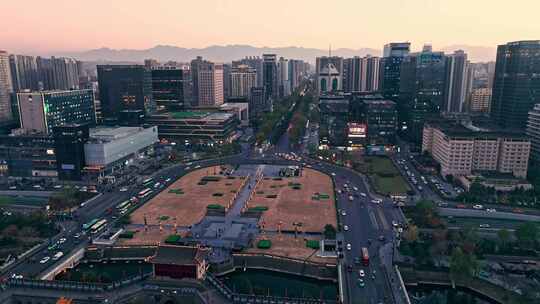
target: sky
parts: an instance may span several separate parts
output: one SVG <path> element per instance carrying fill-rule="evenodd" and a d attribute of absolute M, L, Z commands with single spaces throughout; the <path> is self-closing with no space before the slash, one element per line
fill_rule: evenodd
<path fill-rule="evenodd" d="M 294 46 L 327 49 L 329 44 L 334 48 L 356 48 L 367 47 L 381 49 L 384 44 L 391 41 L 410 41 L 415 49 L 426 43 L 431 43 L 435 49 L 458 44 L 492 47 L 510 41 L 530 39 L 540 39 L 539 0 L 380 0 L 374 1 L 352 0 L 115 0 L 0 0 L 0 48 L 12 52 L 33 54 L 50 52 L 87 50 L 103 47 L 118 49 L 144 49 L 159 45 L 171 45 L 190 48 L 200 48 L 212 45 L 247 44 L 259 47 L 277 47 Z"/>

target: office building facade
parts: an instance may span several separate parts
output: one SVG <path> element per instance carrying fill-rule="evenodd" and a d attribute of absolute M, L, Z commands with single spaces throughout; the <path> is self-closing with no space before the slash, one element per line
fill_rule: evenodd
<path fill-rule="evenodd" d="M 263 85 L 265 93 L 265 98 L 268 99 L 274 100 L 278 98 L 279 94 L 278 90 L 277 59 L 275 54 L 263 54 Z"/>
<path fill-rule="evenodd" d="M 31 135 L 20 135 L 16 136 L 8 135 L 0 135 L 0 176 L 6 176 L 18 178 L 42 178 L 47 177 L 54 178 L 58 176 L 56 161 L 56 155 L 54 141 L 52 136 L 41 134 L 33 134 Z"/>
<path fill-rule="evenodd" d="M 399 102 L 398 98 L 400 93 L 401 64 L 404 58 L 409 55 L 410 49 L 410 42 L 399 42 L 397 43 L 389 43 L 384 46 L 383 57 L 381 63 L 381 83 L 380 85 L 383 96 L 392 100 Z"/>
<path fill-rule="evenodd" d="M 28 132 L 35 132 L 45 134 L 52 134 L 54 127 L 61 126 L 67 124 L 87 124 L 91 126 L 96 124 L 95 108 L 93 91 L 89 90 L 71 90 L 67 91 L 52 91 L 30 92 L 23 92 L 17 93 L 17 99 L 21 128 Z"/>
<path fill-rule="evenodd" d="M 99 93 L 103 118 L 104 122 L 121 123 L 119 120 L 120 113 L 124 111 L 141 111 L 144 115 L 148 115 L 154 112 L 156 108 L 153 98 L 152 91 L 152 76 L 150 70 L 142 65 L 97 65 Z"/>
<path fill-rule="evenodd" d="M 65 125 L 57 126 L 53 128 L 53 133 L 55 150 L 57 161 L 56 160 L 58 176 L 60 180 L 72 180 L 76 181 L 82 179 L 82 172 L 85 165 L 85 161 L 84 146 L 89 137 L 89 124 L 67 124 Z"/>
<path fill-rule="evenodd" d="M 446 88 L 446 57 L 443 52 L 433 52 L 430 46 L 424 46 L 422 52 L 411 54 L 403 59 L 400 72 L 400 89 L 398 107 L 398 112 L 401 128 L 406 130 L 410 140 L 417 143 L 421 144 L 422 140 L 422 133 L 424 122 L 429 119 L 439 116 L 444 105 Z"/>
<path fill-rule="evenodd" d="M 500 126 L 508 129 L 525 130 L 527 121 L 528 112 L 533 108 L 535 104 L 540 103 L 540 69 L 540 40 L 534 41 L 522 41 L 512 42 L 498 46 L 491 105 L 491 118 Z"/>
<path fill-rule="evenodd" d="M 186 106 L 191 106 L 191 78 L 189 68 L 182 68 L 174 66 L 155 66 L 151 69 L 152 81 L 152 95 L 158 111 L 163 110 L 170 110 L 174 111 L 183 110 Z"/>

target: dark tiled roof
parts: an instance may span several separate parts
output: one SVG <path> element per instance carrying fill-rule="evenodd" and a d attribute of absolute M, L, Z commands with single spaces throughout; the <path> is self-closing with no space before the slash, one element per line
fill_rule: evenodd
<path fill-rule="evenodd" d="M 204 249 L 199 247 L 181 246 L 167 245 L 163 245 L 158 247 L 156 254 L 150 258 L 150 262 L 156 264 L 184 265 L 195 265 L 197 261 L 201 261 L 205 259 L 209 249 Z"/>

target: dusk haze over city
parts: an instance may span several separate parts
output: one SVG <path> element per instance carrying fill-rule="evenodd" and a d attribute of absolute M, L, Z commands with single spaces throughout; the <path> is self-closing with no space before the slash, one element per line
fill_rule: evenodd
<path fill-rule="evenodd" d="M 24 1 L 4 0 L 0 6 L 0 275 L 0 304 L 17 304 L 540 304 L 540 29 L 538 1 L 466 0 L 312 1 L 204 0 L 195 1 L 163 0 L 74 0 Z"/>

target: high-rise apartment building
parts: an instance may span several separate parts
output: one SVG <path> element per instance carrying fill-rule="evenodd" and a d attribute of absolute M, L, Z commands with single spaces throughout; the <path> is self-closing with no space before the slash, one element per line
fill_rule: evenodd
<path fill-rule="evenodd" d="M 290 59 L 289 62 L 289 70 L 288 68 L 289 75 L 289 79 L 291 87 L 291 91 L 293 91 L 297 89 L 300 85 L 303 77 L 307 76 L 308 71 L 307 71 L 305 62 L 301 60 Z"/>
<path fill-rule="evenodd" d="M 203 60 L 200 56 L 191 61 L 191 70 L 193 86 L 193 93 L 192 106 L 217 106 L 224 103 L 224 86 L 223 64 L 215 63 L 205 60 Z"/>
<path fill-rule="evenodd" d="M 490 109 L 492 92 L 492 88 L 476 88 L 471 91 L 469 98 L 468 104 L 470 113 L 489 113 Z"/>
<path fill-rule="evenodd" d="M 466 111 L 466 101 L 472 86 L 472 70 L 469 62 L 467 59 L 467 54 L 461 49 L 446 57 L 446 70 L 447 74 L 446 81 L 446 86 L 444 111 L 450 113 L 458 113 Z"/>
<path fill-rule="evenodd" d="M 18 92 L 22 90 L 39 90 L 38 82 L 39 83 L 38 75 L 37 62 L 34 56 L 16 55 L 10 55 L 10 65 L 13 87 L 14 91 Z"/>
<path fill-rule="evenodd" d="M 343 77 L 343 91 L 348 93 L 353 92 L 371 92 L 379 90 L 379 84 L 380 58 L 378 57 L 367 56 L 362 58 L 356 56 L 356 57 L 344 59 L 343 68 L 344 68 Z"/>
<path fill-rule="evenodd" d="M 441 166 L 441 172 L 442 176 L 451 175 L 468 175 L 475 171 L 493 171 L 512 174 L 517 177 L 525 178 L 527 174 L 529 156 L 531 147 L 531 140 L 521 133 L 473 131 L 458 124 L 443 122 L 433 122 L 425 125 L 423 133 L 422 151 L 427 151 Z"/>
<path fill-rule="evenodd" d="M 36 57 L 36 64 L 38 72 L 38 89 L 43 90 L 62 90 L 79 89 L 79 68 L 80 64 L 73 58 L 55 57 L 48 58 Z"/>
<path fill-rule="evenodd" d="M 399 42 L 397 43 L 389 43 L 384 46 L 383 57 L 381 63 L 381 82 L 380 86 L 385 97 L 397 101 L 400 91 L 401 64 L 403 60 L 410 52 L 410 42 Z"/>
<path fill-rule="evenodd" d="M 232 62 L 232 66 L 233 68 L 239 65 L 246 65 L 255 70 L 257 74 L 257 82 L 256 86 L 258 87 L 262 87 L 263 85 L 263 59 L 257 56 L 248 56 L 248 57 L 235 61 Z"/>
<path fill-rule="evenodd" d="M 158 110 L 178 111 L 183 109 L 187 106 L 191 106 L 191 81 L 190 72 L 188 67 L 183 68 L 175 66 L 154 66 L 151 71 L 152 79 L 152 93 L 154 101 Z"/>
<path fill-rule="evenodd" d="M 278 82 L 277 59 L 275 54 L 263 54 L 263 84 L 266 99 L 270 99 L 275 100 L 279 95 L 278 86 Z"/>
<path fill-rule="evenodd" d="M 534 41 L 522 41 L 512 42 L 498 46 L 491 106 L 491 117 L 497 124 L 505 128 L 510 129 L 525 130 L 527 121 L 528 112 L 533 108 L 534 104 L 540 103 L 540 40 Z"/>
<path fill-rule="evenodd" d="M 0 50 L 0 124 L 4 123 L 9 122 L 13 119 L 11 103 L 11 95 L 13 91 L 9 57 L 8 53 Z"/>
<path fill-rule="evenodd" d="M 230 74 L 230 79 L 229 79 L 231 91 L 231 97 L 236 99 L 239 98 L 243 98 L 248 99 L 250 95 L 251 89 L 257 85 L 257 71 L 249 66 L 241 64 L 233 68 Z"/>
<path fill-rule="evenodd" d="M 280 57 L 278 63 L 277 69 L 278 81 L 278 88 L 279 96 L 281 97 L 285 97 L 291 95 L 291 85 L 289 77 L 289 60 L 283 57 Z"/>
<path fill-rule="evenodd" d="M 63 91 L 21 92 L 17 93 L 17 101 L 19 109 L 21 128 L 29 132 L 35 132 L 45 134 L 52 134 L 53 128 L 59 126 L 70 124 L 87 124 L 91 126 L 96 124 L 94 97 L 92 90 L 67 90 Z"/>
<path fill-rule="evenodd" d="M 532 158 L 536 161 L 540 161 L 540 104 L 535 104 L 532 110 L 528 114 L 527 126 L 526 133 L 531 139 L 531 154 Z"/>
<path fill-rule="evenodd" d="M 122 118 L 125 113 L 137 111 L 141 115 L 147 115 L 155 112 L 155 105 L 152 94 L 152 78 L 151 71 L 143 65 L 97 65 L 99 93 L 103 118 L 105 122 L 121 122 Z"/>

